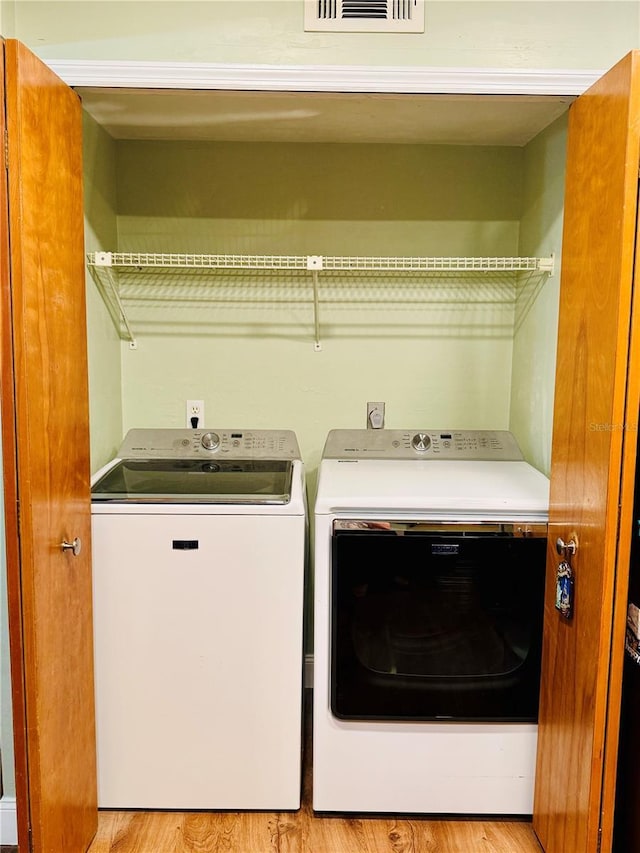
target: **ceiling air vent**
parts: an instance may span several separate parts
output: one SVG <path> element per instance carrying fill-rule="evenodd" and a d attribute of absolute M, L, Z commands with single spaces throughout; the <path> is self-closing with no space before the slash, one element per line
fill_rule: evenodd
<path fill-rule="evenodd" d="M 424 0 L 304 0 L 305 20 L 305 31 L 360 32 L 424 32 Z"/>

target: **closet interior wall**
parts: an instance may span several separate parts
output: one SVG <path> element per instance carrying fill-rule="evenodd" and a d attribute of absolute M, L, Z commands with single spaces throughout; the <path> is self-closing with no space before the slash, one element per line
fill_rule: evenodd
<path fill-rule="evenodd" d="M 321 351 L 314 350 L 312 290 L 287 276 L 263 278 L 260 273 L 244 272 L 219 278 L 211 305 L 196 286 L 187 295 L 171 280 L 142 293 L 128 313 L 136 331 L 137 349 L 116 341 L 99 304 L 89 308 L 94 468 L 103 463 L 129 427 L 183 427 L 185 399 L 204 399 L 208 425 L 294 429 L 298 434 L 313 490 L 317 464 L 328 429 L 364 427 L 368 399 L 387 402 L 387 427 L 422 426 L 513 429 L 539 468 L 548 464 L 555 342 L 547 329 L 556 329 L 557 276 L 531 276 L 516 287 L 490 276 L 426 278 L 419 274 L 407 278 L 383 273 L 321 279 Z M 565 117 L 560 118 L 527 147 L 363 144 L 212 142 L 111 140 L 87 117 L 87 250 L 183 253 L 384 256 L 507 256 L 552 254 L 559 246 Z M 118 407 L 106 404 L 105 383 L 121 381 L 121 429 Z M 104 190 L 109 175 L 115 179 L 115 189 Z"/>

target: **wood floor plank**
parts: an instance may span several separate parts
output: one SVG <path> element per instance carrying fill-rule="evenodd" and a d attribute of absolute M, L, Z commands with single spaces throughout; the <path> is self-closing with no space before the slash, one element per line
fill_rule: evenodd
<path fill-rule="evenodd" d="M 88 853 L 542 853 L 529 822 L 408 819 L 384 820 L 375 818 L 331 817 L 315 817 L 309 822 L 302 811 L 295 814 L 280 815 L 263 813 L 100 812 L 98 834 Z"/>
<path fill-rule="evenodd" d="M 274 831 L 272 835 L 273 843 L 273 849 L 279 853 L 307 853 L 308 849 L 307 839 L 309 838 L 308 826 L 309 822 L 305 813 L 293 815 L 282 815 L 274 820 Z"/>
<path fill-rule="evenodd" d="M 252 813 L 243 814 L 228 812 L 210 813 L 182 814 L 182 825 L 175 849 L 170 853 L 217 853 L 222 850 L 226 853 L 234 853 L 243 848 L 247 850 L 255 849 L 268 851 L 267 837 L 259 838 L 260 829 L 267 835 L 268 828 L 261 815 L 260 827 L 256 827 L 256 815 Z"/>
<path fill-rule="evenodd" d="M 451 851 L 451 853 L 466 853 L 470 851 L 477 853 L 496 853 L 500 851 L 511 853 L 529 853 L 542 850 L 529 823 L 504 821 L 492 823 L 485 821 L 441 821 L 438 827 L 437 834 L 443 850 Z"/>

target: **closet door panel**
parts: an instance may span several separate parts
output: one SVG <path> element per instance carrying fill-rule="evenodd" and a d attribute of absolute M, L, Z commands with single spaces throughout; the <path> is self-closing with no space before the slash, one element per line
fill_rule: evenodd
<path fill-rule="evenodd" d="M 4 81 L 6 104 L 7 211 L 3 244 L 8 246 L 8 257 L 3 255 L 2 400 L 7 516 L 8 570 L 11 591 L 12 679 L 16 692 L 16 726 L 23 728 L 24 744 L 16 752 L 21 840 L 25 837 L 25 820 L 30 828 L 34 852 L 81 853 L 87 849 L 97 826 L 91 582 L 90 493 L 83 214 L 81 107 L 78 97 L 18 41 L 4 41 Z M 63 550 L 62 543 L 78 539 L 81 548 Z"/>
<path fill-rule="evenodd" d="M 640 102 L 639 53 L 630 54 L 572 105 L 569 122 L 557 366 L 553 433 L 544 640 L 534 827 L 547 853 L 596 853 L 601 834 L 605 851 L 610 837 L 617 746 L 631 524 L 620 523 L 631 510 L 638 418 L 638 345 L 634 330 L 633 304 L 640 128 L 637 106 Z M 568 556 L 574 579 L 574 615 L 568 620 L 555 609 L 556 571 L 561 558 L 556 551 L 556 539 L 577 541 L 577 553 Z"/>

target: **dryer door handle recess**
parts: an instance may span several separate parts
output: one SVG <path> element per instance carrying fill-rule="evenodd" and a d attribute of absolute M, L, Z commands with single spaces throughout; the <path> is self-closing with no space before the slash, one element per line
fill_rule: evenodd
<path fill-rule="evenodd" d="M 60 546 L 62 551 L 71 551 L 74 556 L 78 556 L 80 554 L 82 545 L 80 537 L 75 537 L 71 543 L 63 539 Z"/>

